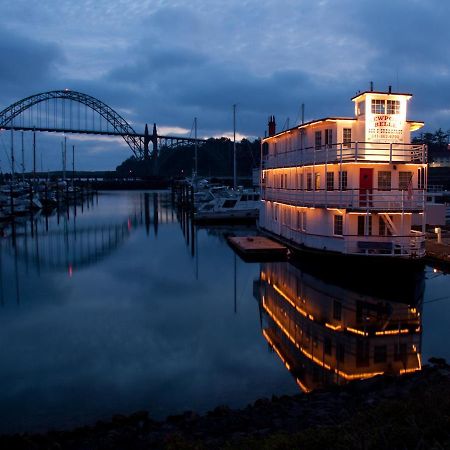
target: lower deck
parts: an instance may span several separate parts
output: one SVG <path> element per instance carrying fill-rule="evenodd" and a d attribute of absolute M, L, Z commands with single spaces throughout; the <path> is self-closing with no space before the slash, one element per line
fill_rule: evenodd
<path fill-rule="evenodd" d="M 413 213 L 381 212 L 358 212 L 335 208 L 322 208 L 300 207 L 276 202 L 264 201 L 260 213 L 259 223 L 262 228 L 293 243 L 320 250 L 324 250 L 347 254 L 420 258 L 425 255 L 425 234 L 421 231 L 416 231 L 411 229 Z M 424 215 L 418 214 L 422 221 Z"/>

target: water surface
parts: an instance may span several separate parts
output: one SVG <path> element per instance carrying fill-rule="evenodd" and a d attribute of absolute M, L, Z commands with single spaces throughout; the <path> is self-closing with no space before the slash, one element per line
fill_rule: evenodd
<path fill-rule="evenodd" d="M 205 411 L 221 404 L 242 407 L 258 398 L 299 392 L 297 378 L 288 371 L 264 334 L 271 322 L 261 305 L 260 284 L 267 267 L 257 263 L 245 263 L 232 252 L 224 237 L 227 231 L 249 233 L 255 230 L 216 228 L 194 228 L 172 208 L 169 193 L 141 192 L 100 193 L 91 203 L 46 217 L 38 216 L 7 229 L 0 245 L 0 411 L 0 432 L 30 431 L 74 426 L 108 418 L 113 414 L 147 409 L 155 419 L 187 410 Z M 446 299 L 426 303 L 449 295 L 449 278 L 427 267 L 424 296 L 420 301 L 421 327 L 418 346 L 423 361 L 430 355 L 450 356 L 447 345 L 450 304 Z M 309 283 L 324 283 L 316 274 L 309 275 Z M 281 272 L 292 273 L 289 264 L 277 266 Z"/>

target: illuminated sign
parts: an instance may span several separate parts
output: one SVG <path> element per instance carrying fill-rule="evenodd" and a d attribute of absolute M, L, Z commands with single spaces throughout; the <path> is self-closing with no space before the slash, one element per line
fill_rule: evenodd
<path fill-rule="evenodd" d="M 366 127 L 366 142 L 386 142 L 399 143 L 403 142 L 403 128 L 404 122 L 399 114 L 369 114 Z"/>

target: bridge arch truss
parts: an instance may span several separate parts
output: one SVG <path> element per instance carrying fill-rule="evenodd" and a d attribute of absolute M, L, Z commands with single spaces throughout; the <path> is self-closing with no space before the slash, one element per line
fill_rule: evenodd
<path fill-rule="evenodd" d="M 71 90 L 66 89 L 64 90 L 56 90 L 37 94 L 27 97 L 12 104 L 0 112 L 0 128 L 6 128 L 13 127 L 15 119 L 27 110 L 44 102 L 50 103 L 53 99 L 57 100 L 59 99 L 77 102 L 89 108 L 96 113 L 112 126 L 114 131 L 105 133 L 97 133 L 102 134 L 118 135 L 122 137 L 128 145 L 135 156 L 140 159 L 143 157 L 143 145 L 142 138 L 122 116 L 103 102 L 93 97 L 86 94 Z M 47 127 L 47 131 L 63 132 L 68 130 Z M 72 132 L 83 132 L 80 130 L 69 130 Z M 62 107 L 64 109 L 64 102 Z"/>

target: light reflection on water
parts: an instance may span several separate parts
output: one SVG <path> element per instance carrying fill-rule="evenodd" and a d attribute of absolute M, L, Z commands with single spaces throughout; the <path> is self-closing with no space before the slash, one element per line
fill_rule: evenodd
<path fill-rule="evenodd" d="M 1 240 L 0 251 L 0 432 L 57 428 L 89 423 L 114 414 L 146 409 L 156 418 L 190 409 L 204 411 L 223 403 L 237 408 L 264 396 L 298 393 L 297 381 L 309 388 L 342 378 L 317 368 L 324 363 L 345 374 L 382 370 L 380 364 L 395 369 L 416 367 L 418 354 L 446 356 L 444 323 L 449 319 L 449 301 L 426 305 L 426 301 L 448 291 L 448 278 L 443 276 L 428 280 L 422 316 L 414 315 L 410 309 L 421 312 L 423 288 L 410 306 L 360 294 L 350 287 L 337 289 L 333 284 L 287 263 L 244 263 L 228 246 L 224 236 L 228 228 L 193 228 L 185 215 L 179 215 L 172 207 L 169 193 L 114 192 L 101 194 L 89 204 L 48 217 L 38 216 L 19 224 Z M 337 314 L 331 306 L 335 300 L 342 303 L 342 318 L 347 310 L 346 324 L 358 329 L 357 317 L 364 318 L 365 330 L 404 328 L 417 330 L 422 319 L 424 331 L 376 337 L 387 343 L 386 363 L 373 364 L 375 337 L 368 338 L 369 365 L 361 366 L 361 356 L 367 347 L 357 335 L 338 333 L 324 323 L 337 327 Z M 295 299 L 306 298 L 307 318 L 285 299 Z M 310 350 L 298 339 L 288 340 L 301 329 L 309 337 Z M 348 350 L 343 360 L 336 352 L 339 342 Z M 377 360 L 384 359 L 384 349 L 377 348 Z M 280 360 L 280 356 L 288 363 L 294 378 Z M 255 231 L 234 229 L 230 231 L 247 233 Z M 299 288 L 308 294 L 298 296 Z"/>

